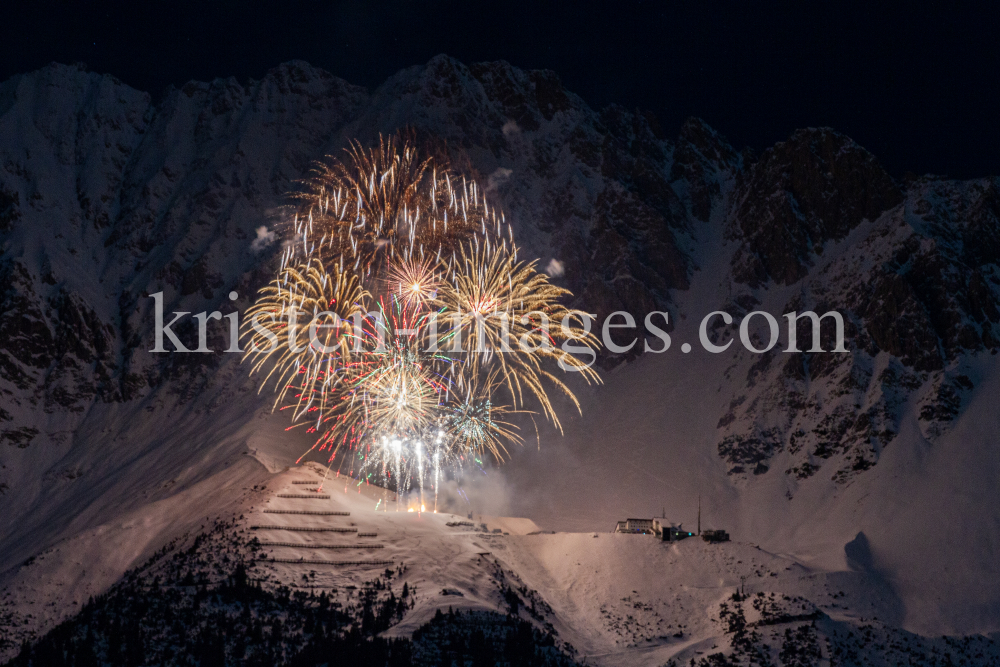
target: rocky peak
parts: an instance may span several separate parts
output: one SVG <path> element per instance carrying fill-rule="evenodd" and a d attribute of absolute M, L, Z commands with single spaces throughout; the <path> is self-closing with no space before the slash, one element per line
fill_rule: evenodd
<path fill-rule="evenodd" d="M 714 203 L 720 199 L 722 181 L 726 172 L 731 173 L 738 169 L 741 163 L 740 156 L 724 138 L 701 119 L 690 116 L 682 126 L 675 150 L 671 174 L 672 181 L 682 180 L 686 182 L 690 210 L 693 217 L 703 222 L 708 220 Z"/>
<path fill-rule="evenodd" d="M 684 147 L 685 159 L 676 158 L 686 164 L 691 162 L 690 157 L 697 156 L 721 169 L 731 169 L 736 167 L 740 156 L 721 134 L 711 127 L 702 119 L 695 117 L 688 117 L 681 127 L 678 142 L 678 148 Z"/>
<path fill-rule="evenodd" d="M 505 61 L 474 63 L 468 69 L 481 84 L 486 94 L 510 120 L 514 121 L 521 130 L 537 131 L 543 121 L 552 121 L 556 112 L 569 110 L 577 105 L 554 72 L 547 70 L 524 71 L 513 67 Z"/>
<path fill-rule="evenodd" d="M 727 221 L 727 235 L 741 243 L 735 259 L 737 280 L 756 286 L 770 280 L 780 284 L 794 283 L 805 275 L 814 255 L 822 253 L 824 242 L 840 240 L 863 219 L 873 219 L 902 200 L 900 189 L 871 154 L 847 137 L 828 128 L 797 130 L 788 140 L 765 151 L 759 160 L 737 180 Z"/>

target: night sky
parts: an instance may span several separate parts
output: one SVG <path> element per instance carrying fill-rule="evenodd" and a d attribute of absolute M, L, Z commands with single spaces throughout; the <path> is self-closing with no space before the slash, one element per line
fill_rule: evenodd
<path fill-rule="evenodd" d="M 739 148 L 748 145 L 758 151 L 788 136 L 797 127 L 828 125 L 847 134 L 876 154 L 892 174 L 932 173 L 964 178 L 1000 173 L 1000 4 L 915 3 L 893 10 L 800 1 L 782 8 L 773 3 L 657 2 L 489 2 L 289 2 L 273 7 L 249 0 L 190 3 L 149 1 L 111 2 L 5 2 L 0 30 L 0 79 L 54 62 L 85 62 L 93 71 L 111 73 L 137 88 L 159 95 L 169 85 L 218 77 L 257 78 L 279 62 L 302 58 L 356 84 L 373 88 L 395 72 L 444 52 L 464 62 L 504 59 L 519 67 L 555 69 L 567 87 L 596 108 L 613 102 L 654 111 L 669 134 L 674 134 L 686 116 L 701 116 Z"/>

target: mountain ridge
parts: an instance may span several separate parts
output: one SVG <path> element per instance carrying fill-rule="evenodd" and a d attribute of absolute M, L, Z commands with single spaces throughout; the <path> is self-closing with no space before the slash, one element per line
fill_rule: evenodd
<path fill-rule="evenodd" d="M 787 504 L 868 484 L 884 453 L 903 437 L 916 448 L 937 442 L 955 428 L 992 373 L 990 359 L 1000 345 L 1000 181 L 994 177 L 958 182 L 926 176 L 898 183 L 863 148 L 829 128 L 805 128 L 758 156 L 735 149 L 703 121 L 690 119 L 671 140 L 650 114 L 612 106 L 596 112 L 562 86 L 554 73 L 522 71 L 503 62 L 468 65 L 439 55 L 425 65 L 404 69 L 370 92 L 300 61 L 285 62 L 254 82 L 221 79 L 169 89 L 159 99 L 75 66 L 54 65 L 0 83 L 0 489 L 5 506 L 0 573 L 15 582 L 22 561 L 72 536 L 116 520 L 116 503 L 171 497 L 232 466 L 243 470 L 246 453 L 288 464 L 309 441 L 285 434 L 234 355 L 152 355 L 152 293 L 163 292 L 166 311 L 244 310 L 270 276 L 281 245 L 267 240 L 287 215 L 287 194 L 315 161 L 337 153 L 352 138 L 366 143 L 406 125 L 424 145 L 449 157 L 458 171 L 477 179 L 505 213 L 526 256 L 562 262 L 566 274 L 552 280 L 574 291 L 573 305 L 597 313 L 666 311 L 677 338 L 711 310 L 726 310 L 738 318 L 758 308 L 776 314 L 837 309 L 846 315 L 849 355 L 777 352 L 756 355 L 737 349 L 702 374 L 700 416 L 714 435 L 699 437 L 695 478 L 710 479 L 731 502 L 766 491 Z M 599 360 L 609 376 L 668 362 L 640 358 L 641 340 L 631 354 Z M 581 435 L 557 445 L 543 428 L 544 447 L 599 447 Z M 209 329 L 209 347 L 221 352 L 228 344 L 223 326 Z M 991 584 L 984 609 L 997 609 L 1000 591 Z M 174 329 L 187 342 L 195 333 L 190 319 Z M 516 487 L 517 466 L 499 475 Z M 992 470 L 988 450 L 972 460 Z M 712 336 L 734 338 L 736 329 L 719 329 Z M 984 628 L 981 615 L 961 627 Z M 897 548 L 873 538 L 874 550 Z M 800 327 L 800 346 L 811 337 Z"/>

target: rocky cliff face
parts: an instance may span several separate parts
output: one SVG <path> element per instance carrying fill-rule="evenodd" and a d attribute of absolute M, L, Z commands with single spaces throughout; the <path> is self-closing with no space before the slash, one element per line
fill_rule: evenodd
<path fill-rule="evenodd" d="M 932 441 L 949 427 L 962 409 L 963 399 L 978 381 L 970 367 L 976 355 L 997 353 L 998 276 L 994 246 L 998 227 L 996 179 L 956 182 L 925 178 L 907 184 L 903 193 L 864 150 L 827 130 L 797 132 L 791 140 L 766 152 L 759 162 L 738 177 L 727 219 L 727 234 L 738 241 L 733 262 L 734 307 L 749 312 L 765 301 L 782 313 L 835 310 L 845 315 L 849 354 L 784 354 L 779 346 L 752 361 L 726 415 L 720 421 L 719 454 L 732 465 L 731 473 L 767 473 L 772 458 L 782 451 L 785 473 L 807 479 L 833 458 L 833 479 L 843 482 L 870 468 L 898 433 L 905 404 L 916 401 L 922 435 Z M 801 320 L 797 329 L 800 350 L 811 346 L 811 327 Z M 824 350 L 832 349 L 832 321 L 824 334 Z"/>
<path fill-rule="evenodd" d="M 676 319 L 675 297 L 701 278 L 699 263 L 710 256 L 727 268 L 706 312 L 721 307 L 738 317 L 756 309 L 784 312 L 838 309 L 846 318 L 848 354 L 784 354 L 780 345 L 763 355 L 738 354 L 719 389 L 732 395 L 728 412 L 704 417 L 718 422 L 717 451 L 737 478 L 779 473 L 803 480 L 821 471 L 845 482 L 871 467 L 897 434 L 904 404 L 917 401 L 922 431 L 931 440 L 961 413 L 963 397 L 977 382 L 968 360 L 997 350 L 1000 183 L 995 179 L 961 182 L 927 177 L 902 183 L 888 176 L 871 154 L 833 129 L 802 129 L 757 157 L 736 150 L 702 121 L 690 119 L 672 139 L 650 114 L 614 107 L 595 112 L 562 86 L 554 72 L 522 71 L 502 62 L 466 66 L 444 56 L 397 74 L 375 91 L 366 91 L 299 61 L 277 67 L 259 81 L 219 80 L 168 90 L 159 102 L 108 77 L 57 64 L 0 84 L 0 393 L 1 489 L 17 495 L 18 452 L 69 443 L 80 419 L 97 403 L 196 402 L 217 378 L 245 386 L 222 326 L 209 329 L 212 354 L 152 355 L 152 293 L 164 292 L 165 310 L 192 312 L 244 308 L 272 270 L 279 247 L 270 232 L 282 222 L 289 192 L 314 161 L 335 153 L 352 137 L 367 141 L 405 125 L 485 186 L 489 196 L 503 207 L 526 254 L 562 265 L 557 280 L 574 291 L 576 304 L 598 314 L 667 310 Z M 196 337 L 191 319 L 176 328 L 186 342 Z M 811 344 L 810 329 L 799 323 L 800 348 Z M 603 356 L 606 369 L 631 358 Z M 725 240 L 719 248 L 704 245 L 714 235 Z M 58 457 L 29 456 L 35 466 Z M 822 342 L 831 347 L 828 319 Z"/>
<path fill-rule="evenodd" d="M 884 211 L 898 204 L 902 198 L 899 188 L 872 155 L 846 137 L 826 129 L 797 131 L 790 139 L 767 150 L 757 162 L 740 174 L 732 195 L 732 210 L 728 220 L 730 237 L 740 244 L 734 258 L 734 278 L 755 288 L 771 281 L 779 285 L 790 285 L 805 277 L 813 263 L 813 255 L 822 255 L 824 243 L 841 240 L 864 219 L 874 220 Z"/>

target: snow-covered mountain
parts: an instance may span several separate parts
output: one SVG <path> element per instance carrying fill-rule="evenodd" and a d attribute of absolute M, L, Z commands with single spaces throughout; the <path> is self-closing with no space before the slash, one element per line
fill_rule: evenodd
<path fill-rule="evenodd" d="M 744 542 L 706 543 L 696 537 L 668 544 L 648 535 L 543 532 L 529 519 L 398 511 L 377 508 L 376 499 L 395 505 L 394 494 L 341 477 L 327 477 L 324 467 L 314 463 L 277 474 L 245 494 L 237 512 L 170 541 L 103 594 L 83 603 L 76 614 L 19 653 L 12 666 L 81 664 L 320 665 L 347 662 L 360 665 L 508 664 L 528 667 L 578 664 L 713 667 L 837 665 L 1000 665 L 1000 644 L 988 637 L 923 637 L 898 628 L 898 600 L 876 574 L 864 570 L 865 540 L 854 540 L 848 549 L 859 571 L 822 571 Z M 35 602 L 21 607 L 45 615 L 44 606 Z"/>
<path fill-rule="evenodd" d="M 479 510 L 527 515 L 546 528 L 609 529 L 613 519 L 661 512 L 692 523 L 699 493 L 711 519 L 741 539 L 828 569 L 860 567 L 843 549 L 864 532 L 865 568 L 899 598 L 898 624 L 926 633 L 1000 631 L 1000 568 L 997 564 L 999 451 L 996 442 L 1000 333 L 1000 180 L 959 181 L 929 176 L 896 181 L 861 146 L 830 129 L 803 129 L 758 156 L 735 149 L 701 120 L 689 119 L 674 138 L 649 114 L 616 107 L 593 111 L 550 72 L 520 70 L 502 62 L 469 65 L 441 55 L 368 91 L 299 61 L 280 65 L 259 81 L 216 80 L 167 90 L 158 100 L 105 76 L 58 64 L 0 83 L 0 504 L 0 572 L 16 607 L 19 588 L 50 577 L 47 595 L 86 600 L 178 533 L 194 529 L 296 458 L 306 442 L 288 434 L 228 347 L 225 322 L 209 326 L 209 354 L 153 354 L 153 293 L 163 292 L 165 311 L 243 310 L 273 273 L 280 247 L 270 232 L 285 219 L 289 193 L 314 161 L 336 153 L 352 138 L 367 142 L 405 125 L 480 183 L 505 212 L 526 255 L 561 262 L 576 305 L 595 313 L 669 311 L 674 343 L 665 354 L 602 355 L 606 385 L 582 390 L 584 417 L 566 420 L 566 436 L 543 431 L 540 448 L 528 447 L 472 493 Z M 740 317 L 757 309 L 775 314 L 835 309 L 846 317 L 848 354 L 784 353 L 785 339 L 768 354 L 750 354 L 737 342 L 724 354 L 710 355 L 697 344 L 700 319 L 716 309 L 734 315 L 734 326 L 712 329 L 716 340 L 735 337 Z M 197 337 L 191 318 L 175 328 L 186 342 Z M 21 564 L 46 552 L 45 574 Z M 808 329 L 799 326 L 800 349 L 812 342 Z"/>

